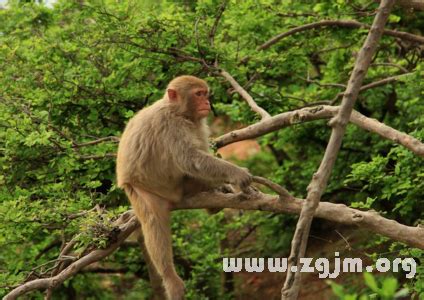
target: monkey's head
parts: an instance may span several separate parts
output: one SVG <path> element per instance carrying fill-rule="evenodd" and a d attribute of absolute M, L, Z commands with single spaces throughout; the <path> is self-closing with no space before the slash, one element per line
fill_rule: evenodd
<path fill-rule="evenodd" d="M 175 108 L 178 114 L 186 116 L 194 121 L 202 119 L 208 116 L 208 115 L 211 110 L 211 106 L 209 100 L 209 88 L 206 82 L 203 80 L 193 76 L 184 75 L 174 78 L 168 85 L 165 97 Z"/>

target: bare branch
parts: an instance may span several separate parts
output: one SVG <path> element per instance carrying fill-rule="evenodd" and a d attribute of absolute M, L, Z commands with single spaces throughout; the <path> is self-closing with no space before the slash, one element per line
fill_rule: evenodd
<path fill-rule="evenodd" d="M 347 225 L 355 225 L 373 232 L 407 244 L 411 247 L 416 247 L 424 250 L 424 228 L 419 226 L 414 227 L 401 224 L 393 220 L 388 219 L 373 211 L 363 211 L 351 208 L 343 204 L 336 204 L 328 202 L 320 202 L 313 216 Z M 291 196 L 286 198 L 279 196 L 274 196 L 258 192 L 250 194 L 237 193 L 237 194 L 213 192 L 200 193 L 176 205 L 175 209 L 219 208 L 230 208 L 248 210 L 256 210 L 282 213 L 299 214 L 305 201 L 304 199 L 295 198 Z"/>
<path fill-rule="evenodd" d="M 401 145 L 410 150 L 420 157 L 424 157 L 424 144 L 417 139 L 407 134 L 394 129 L 374 119 L 368 118 L 358 112 L 353 111 L 350 119 L 351 122 L 359 127 L 368 131 L 373 132 L 379 135 L 384 138 L 388 139 L 396 143 Z"/>
<path fill-rule="evenodd" d="M 276 115 L 244 128 L 227 133 L 219 137 L 214 141 L 219 148 L 232 143 L 243 140 L 256 138 L 261 136 L 295 124 L 333 117 L 338 113 L 339 106 L 329 106 L 325 105 L 323 106 L 309 107 Z M 419 156 L 424 158 L 424 144 L 417 139 L 405 133 L 401 132 L 374 119 L 366 117 L 358 112 L 354 111 L 350 117 L 350 122 L 363 129 L 381 136 L 407 148 Z"/>
<path fill-rule="evenodd" d="M 220 69 L 220 73 L 223 77 L 229 81 L 233 88 L 245 99 L 248 104 L 252 109 L 252 110 L 260 115 L 262 119 L 266 119 L 270 117 L 269 113 L 267 112 L 262 108 L 258 106 L 254 100 L 245 89 L 238 84 L 238 83 L 229 73 L 222 69 Z"/>
<path fill-rule="evenodd" d="M 338 154 L 347 125 L 362 84 L 373 56 L 377 48 L 378 43 L 383 33 L 385 25 L 395 1 L 396 0 L 382 0 L 367 37 L 358 55 L 339 110 L 336 116 L 332 118 L 329 123 L 333 128 L 324 156 L 318 169 L 314 175 L 308 187 L 308 194 L 305 202 L 302 208 L 291 246 L 291 251 L 288 261 L 288 270 L 284 285 L 282 289 L 282 300 L 289 299 L 297 299 L 300 288 L 301 274 L 300 270 L 293 272 L 291 266 L 299 266 L 300 258 L 304 257 L 307 245 L 311 223 L 323 193 L 326 187 Z"/>
<path fill-rule="evenodd" d="M 361 87 L 359 91 L 361 92 L 365 90 L 373 88 L 384 85 L 390 83 L 395 82 L 404 76 L 414 74 L 412 73 L 404 73 L 406 74 L 402 74 L 385 78 L 368 84 Z"/>

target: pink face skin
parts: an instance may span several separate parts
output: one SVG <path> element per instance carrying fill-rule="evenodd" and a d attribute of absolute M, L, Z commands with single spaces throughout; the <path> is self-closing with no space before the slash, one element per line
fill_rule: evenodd
<path fill-rule="evenodd" d="M 207 88 L 200 87 L 196 88 L 193 88 L 189 93 L 188 97 L 190 100 L 189 104 L 190 108 L 189 108 L 195 115 L 195 119 L 201 119 L 206 118 L 211 110 L 209 99 L 209 92 Z M 168 97 L 170 101 L 174 101 L 178 102 L 182 101 L 176 90 L 168 89 L 167 94 L 168 92 Z"/>
<path fill-rule="evenodd" d="M 206 118 L 211 110 L 211 108 L 209 100 L 209 92 L 207 89 L 203 88 L 196 88 L 191 91 L 191 100 L 193 101 L 196 112 L 197 117 L 201 119 Z"/>

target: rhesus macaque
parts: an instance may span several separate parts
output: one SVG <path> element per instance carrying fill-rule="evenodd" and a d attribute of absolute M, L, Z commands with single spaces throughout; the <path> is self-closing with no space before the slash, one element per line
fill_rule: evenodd
<path fill-rule="evenodd" d="M 252 177 L 247 170 L 215 157 L 208 153 L 208 139 L 209 131 L 205 119 L 211 111 L 209 100 L 209 88 L 205 81 L 193 76 L 180 76 L 170 81 L 163 98 L 152 105 L 139 111 L 127 124 L 120 141 L 117 158 L 117 180 L 118 186 L 124 189 L 140 222 L 147 250 L 154 265 L 163 282 L 168 298 L 173 300 L 184 299 L 184 283 L 176 272 L 173 261 L 170 221 L 170 210 L 173 204 L 179 202 L 184 197 L 223 183 L 232 183 L 244 189 L 250 184 Z"/>

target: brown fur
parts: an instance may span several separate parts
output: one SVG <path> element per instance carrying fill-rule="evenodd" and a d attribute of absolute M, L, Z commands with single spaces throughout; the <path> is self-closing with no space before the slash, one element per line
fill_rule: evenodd
<path fill-rule="evenodd" d="M 152 105 L 139 111 L 128 123 L 121 138 L 118 151 L 116 172 L 118 186 L 124 189 L 141 224 L 147 250 L 155 267 L 162 278 L 169 299 L 184 299 L 184 284 L 174 269 L 170 225 L 170 208 L 172 204 L 179 201 L 185 196 L 192 195 L 211 186 L 228 182 L 236 184 L 244 188 L 251 182 L 251 176 L 246 170 L 208 154 L 208 140 L 209 130 L 205 119 L 199 119 L 196 113 L 196 108 L 190 98 L 190 92 L 195 88 L 209 89 L 207 85 L 202 79 L 191 76 L 180 76 L 169 83 L 168 88 L 177 91 L 179 102 L 171 101 L 166 93 L 163 98 Z"/>

